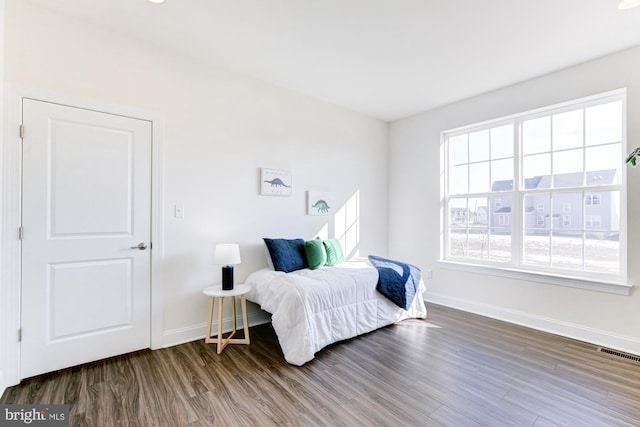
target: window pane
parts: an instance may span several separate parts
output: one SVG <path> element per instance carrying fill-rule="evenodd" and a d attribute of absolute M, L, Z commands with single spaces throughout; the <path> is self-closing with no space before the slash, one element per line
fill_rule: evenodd
<path fill-rule="evenodd" d="M 582 171 L 583 171 L 583 149 L 578 149 L 576 150 L 572 150 L 557 152 L 553 152 L 553 167 L 554 179 L 553 186 L 557 188 L 566 187 L 582 187 L 584 178 Z"/>
<path fill-rule="evenodd" d="M 471 193 L 482 192 L 489 192 L 490 187 L 489 186 L 490 182 L 489 169 L 489 162 L 481 162 L 483 163 L 469 164 L 469 178 L 470 191 Z"/>
<path fill-rule="evenodd" d="M 584 226 L 585 230 L 597 230 L 619 232 L 620 228 L 620 192 L 616 191 L 605 191 L 596 193 L 586 193 L 584 201 Z"/>
<path fill-rule="evenodd" d="M 465 199 L 452 199 L 449 201 L 450 219 L 449 223 L 451 227 L 461 226 L 466 226 L 468 217 L 467 200 Z"/>
<path fill-rule="evenodd" d="M 470 228 L 468 236 L 468 247 L 467 258 L 474 259 L 488 259 L 488 252 L 489 248 L 488 243 L 488 234 L 486 228 Z"/>
<path fill-rule="evenodd" d="M 620 262 L 620 246 L 618 233 L 588 233 L 585 240 L 585 270 L 594 272 L 618 274 Z"/>
<path fill-rule="evenodd" d="M 553 150 L 559 150 L 581 147 L 583 146 L 583 109 L 573 111 L 554 115 L 552 119 L 553 127 Z"/>
<path fill-rule="evenodd" d="M 513 159 L 495 160 L 491 162 L 491 191 L 513 191 Z"/>
<path fill-rule="evenodd" d="M 623 157 L 621 148 L 621 144 L 612 144 L 609 145 L 586 148 L 586 159 L 587 181 L 587 186 L 600 185 L 620 184 L 620 175 L 621 162 Z"/>
<path fill-rule="evenodd" d="M 583 265 L 583 244 L 582 233 L 578 232 L 558 231 L 552 233 L 551 248 L 551 266 L 566 269 L 575 269 L 582 270 Z"/>
<path fill-rule="evenodd" d="M 550 262 L 550 239 L 549 232 L 531 231 L 527 231 L 524 235 L 523 244 L 524 250 L 524 254 L 523 258 L 524 264 L 528 265 L 544 267 L 548 266 Z"/>
<path fill-rule="evenodd" d="M 528 156 L 523 158 L 523 176 L 525 181 L 524 184 L 525 189 L 548 188 L 551 186 L 550 174 L 551 172 L 551 158 L 550 154 L 541 154 L 539 155 Z"/>
<path fill-rule="evenodd" d="M 612 142 L 617 142 L 622 140 L 622 101 L 616 101 L 614 102 L 587 108 L 585 112 L 586 121 L 585 125 L 586 131 L 586 145 L 604 144 Z"/>
<path fill-rule="evenodd" d="M 528 120 L 523 122 L 523 154 L 526 155 L 551 151 L 551 134 L 550 117 L 546 116 L 538 119 Z"/>
<path fill-rule="evenodd" d="M 581 192 L 573 192 L 569 193 L 556 193 L 552 195 L 553 199 L 553 216 L 559 220 L 554 221 L 553 229 L 572 230 L 578 231 L 582 230 L 583 197 Z"/>
<path fill-rule="evenodd" d="M 604 199 L 611 208 L 610 213 L 611 217 L 609 230 L 615 233 L 620 233 L 621 226 L 620 222 L 621 218 L 620 211 L 620 191 L 614 191 L 610 192 L 605 192 L 602 194 L 608 198 Z"/>
<path fill-rule="evenodd" d="M 489 160 L 489 129 L 481 131 L 472 133 L 469 134 L 469 161 L 473 162 Z"/>
<path fill-rule="evenodd" d="M 504 126 L 493 128 L 491 130 L 491 158 L 494 159 L 513 157 L 513 125 L 509 124 Z"/>
<path fill-rule="evenodd" d="M 602 216 L 597 214 L 589 214 L 585 215 L 585 229 L 590 230 L 601 230 L 602 220 Z"/>
<path fill-rule="evenodd" d="M 462 194 L 468 192 L 468 165 L 463 165 L 461 166 L 457 166 L 450 168 L 450 173 L 449 190 L 450 194 Z"/>
<path fill-rule="evenodd" d="M 504 234 L 510 234 L 512 226 L 512 197 L 502 197 L 492 197 L 489 199 L 490 209 L 490 226 L 493 228 L 494 232 L 500 232 Z"/>
<path fill-rule="evenodd" d="M 468 202 L 469 214 L 469 223 L 473 225 L 480 226 L 486 226 L 488 223 L 488 211 L 489 211 L 487 198 L 470 198 Z"/>
<path fill-rule="evenodd" d="M 449 233 L 449 243 L 448 247 L 450 256 L 456 258 L 462 258 L 466 256 L 467 250 L 466 251 L 467 243 L 467 228 L 463 229 L 451 229 Z"/>
<path fill-rule="evenodd" d="M 449 154 L 451 165 L 457 165 L 469 162 L 468 161 L 468 157 L 467 134 L 458 136 L 449 139 Z"/>
<path fill-rule="evenodd" d="M 551 225 L 550 217 L 551 207 L 551 201 L 549 193 L 540 193 L 525 196 L 524 201 L 524 224 L 525 228 L 532 229 L 547 230 Z"/>
<path fill-rule="evenodd" d="M 512 260 L 511 249 L 511 237 L 510 232 L 503 229 L 492 229 L 491 231 L 489 244 L 490 246 L 490 258 L 492 261 L 503 262 L 509 262 Z"/>

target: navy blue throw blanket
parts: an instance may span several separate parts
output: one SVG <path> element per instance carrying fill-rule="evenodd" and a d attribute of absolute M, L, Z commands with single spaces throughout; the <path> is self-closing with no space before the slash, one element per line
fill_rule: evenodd
<path fill-rule="evenodd" d="M 392 260 L 376 256 L 368 255 L 369 262 L 379 271 L 379 277 L 376 289 L 379 292 L 403 309 L 407 310 L 410 306 L 413 300 L 421 278 L 421 269 L 413 265 Z"/>

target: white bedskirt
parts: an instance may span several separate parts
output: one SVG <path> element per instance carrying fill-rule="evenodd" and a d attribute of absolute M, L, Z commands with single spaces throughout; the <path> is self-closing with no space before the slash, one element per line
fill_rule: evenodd
<path fill-rule="evenodd" d="M 252 273 L 245 282 L 251 286 L 251 291 L 247 295 L 247 299 L 260 305 L 262 309 L 272 314 L 272 323 L 287 362 L 296 365 L 301 365 L 313 359 L 316 352 L 330 344 L 357 336 L 408 318 L 426 318 L 427 313 L 423 298 L 425 286 L 421 280 L 413 302 L 408 311 L 400 308 L 377 291 L 378 272 L 364 258 L 342 263 L 335 267 L 325 267 L 315 270 L 305 269 L 287 273 L 264 269 Z"/>

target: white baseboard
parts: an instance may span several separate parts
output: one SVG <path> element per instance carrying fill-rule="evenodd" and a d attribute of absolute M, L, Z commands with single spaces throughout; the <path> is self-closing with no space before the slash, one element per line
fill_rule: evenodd
<path fill-rule="evenodd" d="M 204 339 L 207 329 L 207 323 L 203 323 L 182 328 L 165 331 L 163 335 L 163 347 L 165 348 L 193 341 Z M 271 321 L 270 315 L 263 311 L 258 311 L 256 312 L 251 312 L 247 314 L 249 326 L 255 326 L 266 323 Z M 232 322 L 230 317 L 223 320 L 223 334 L 232 330 Z M 214 321 L 213 327 L 217 332 L 217 325 Z M 236 325 L 241 328 L 241 321 Z"/>
<path fill-rule="evenodd" d="M 612 333 L 580 325 L 518 311 L 455 298 L 439 294 L 424 293 L 425 302 L 441 305 L 512 323 L 538 330 L 582 341 L 636 355 L 640 355 L 640 340 L 636 338 Z"/>

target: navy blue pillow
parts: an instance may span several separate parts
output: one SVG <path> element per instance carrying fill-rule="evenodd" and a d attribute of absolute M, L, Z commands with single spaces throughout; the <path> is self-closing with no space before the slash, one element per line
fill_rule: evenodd
<path fill-rule="evenodd" d="M 305 241 L 302 239 L 293 239 L 289 240 L 285 239 L 277 239 L 263 238 L 268 249 L 275 270 L 277 271 L 290 272 L 302 269 L 307 267 L 305 251 Z"/>

